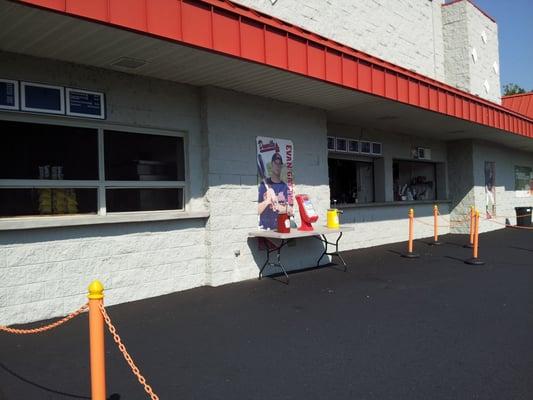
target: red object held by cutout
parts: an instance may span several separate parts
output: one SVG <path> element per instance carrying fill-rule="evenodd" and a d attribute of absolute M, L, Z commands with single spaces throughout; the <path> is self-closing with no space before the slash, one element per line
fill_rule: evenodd
<path fill-rule="evenodd" d="M 289 217 L 287 213 L 279 213 L 277 217 L 277 231 L 280 233 L 290 233 L 290 222 Z"/>
<path fill-rule="evenodd" d="M 301 225 L 297 230 L 304 231 L 310 231 L 314 230 L 312 224 L 318 220 L 318 215 L 315 210 L 310 200 L 308 195 L 304 194 L 295 195 L 298 206 L 301 220 Z"/>

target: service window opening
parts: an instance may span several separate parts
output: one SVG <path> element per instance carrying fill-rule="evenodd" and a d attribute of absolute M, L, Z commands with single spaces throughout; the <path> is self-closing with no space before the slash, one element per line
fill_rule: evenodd
<path fill-rule="evenodd" d="M 345 204 L 368 203 L 374 202 L 374 166 L 373 162 L 368 162 L 352 160 L 329 158 L 328 163 L 329 176 L 330 196 L 331 203 L 340 205 Z"/>
<path fill-rule="evenodd" d="M 436 164 L 428 162 L 393 160 L 394 201 L 414 201 L 435 200 L 437 197 L 436 189 L 437 185 L 436 178 Z"/>

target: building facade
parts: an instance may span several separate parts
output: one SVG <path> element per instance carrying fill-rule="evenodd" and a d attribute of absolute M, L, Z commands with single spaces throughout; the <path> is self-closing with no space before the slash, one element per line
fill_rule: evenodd
<path fill-rule="evenodd" d="M 107 304 L 127 302 L 206 285 L 215 286 L 257 277 L 265 255 L 249 233 L 258 229 L 258 190 L 257 137 L 290 140 L 294 147 L 295 192 L 309 194 L 322 225 L 332 203 L 343 210 L 341 222 L 355 229 L 342 237 L 342 251 L 406 240 L 408 210 L 414 207 L 418 223 L 415 233 L 417 238 L 432 236 L 433 205 L 438 204 L 443 220 L 441 234 L 468 231 L 468 211 L 473 204 L 483 212 L 482 232 L 515 223 L 514 208 L 532 204 L 527 179 L 533 167 L 533 120 L 500 105 L 497 28 L 493 20 L 467 0 L 444 5 L 436 1 L 359 2 L 239 1 L 233 3 L 218 0 L 146 2 L 142 0 L 82 2 L 45 0 L 1 1 L 0 23 L 5 27 L 0 36 L 0 123 L 7 146 L 2 147 L 0 186 L 0 324 L 26 322 L 66 314 L 80 305 L 89 282 L 99 278 L 105 285 Z M 286 249 L 284 256 L 289 270 L 312 266 L 323 247 L 311 238 Z"/>

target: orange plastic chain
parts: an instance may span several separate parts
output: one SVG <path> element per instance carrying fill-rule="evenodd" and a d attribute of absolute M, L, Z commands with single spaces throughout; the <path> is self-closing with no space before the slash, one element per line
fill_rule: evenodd
<path fill-rule="evenodd" d="M 433 222 L 430 223 L 422 221 L 421 219 L 415 219 L 415 222 L 432 227 L 433 227 Z M 448 227 L 451 225 L 439 224 L 439 227 Z"/>
<path fill-rule="evenodd" d="M 491 218 L 480 217 L 483 219 L 487 221 L 492 222 L 496 224 L 503 225 L 503 226 L 516 229 L 533 230 L 533 227 L 522 226 L 514 225 L 508 225 L 508 224 L 497 221 Z"/>
<path fill-rule="evenodd" d="M 120 337 L 116 331 L 116 329 L 111 322 L 111 320 L 103 305 L 100 305 L 100 309 L 103 315 L 104 319 L 113 338 L 119 349 L 122 353 L 126 361 L 130 367 L 133 373 L 137 378 L 140 384 L 143 385 L 146 392 L 152 400 L 159 400 L 159 398 L 153 391 L 150 385 L 147 384 L 145 379 L 142 375 L 129 354 L 126 349 L 124 344 L 122 342 Z"/>
<path fill-rule="evenodd" d="M 493 218 L 487 218 L 480 215 L 480 218 L 493 223 L 512 228 L 519 229 L 529 230 L 533 230 L 533 227 L 527 227 L 514 225 L 510 225 L 497 221 Z M 453 227 L 452 223 L 456 223 L 459 225 L 464 224 L 468 222 L 467 218 L 470 215 L 461 215 L 465 218 L 462 220 L 450 220 L 450 225 L 439 224 L 439 227 Z M 428 226 L 433 226 L 433 223 L 424 222 L 420 219 L 415 219 L 415 222 Z M 522 215 L 518 215 L 517 217 L 522 217 L 532 215 L 530 214 L 526 214 Z M 505 218 L 499 215 L 498 218 Z M 439 212 L 439 216 L 443 217 L 442 216 Z"/>
<path fill-rule="evenodd" d="M 27 334 L 35 334 L 44 332 L 55 328 L 61 325 L 74 318 L 80 314 L 88 309 L 88 303 L 86 303 L 77 310 L 62 319 L 57 321 L 53 323 L 42 327 L 30 329 L 18 329 L 10 328 L 6 326 L 0 326 L 0 330 L 8 333 L 24 335 Z"/>

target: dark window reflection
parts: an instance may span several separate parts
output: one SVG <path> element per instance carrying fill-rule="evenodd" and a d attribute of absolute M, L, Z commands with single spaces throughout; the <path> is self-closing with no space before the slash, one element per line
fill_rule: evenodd
<path fill-rule="evenodd" d="M 328 167 L 331 204 L 341 204 L 362 203 L 369 203 L 374 202 L 374 170 L 373 163 L 350 160 L 328 158 Z"/>
<path fill-rule="evenodd" d="M 97 213 L 97 189 L 47 188 L 29 189 L 24 188 L 22 189 L 0 189 L 0 217 L 5 217 L 41 215 L 93 214 Z"/>
<path fill-rule="evenodd" d="M 76 127 L 35 124 L 22 122 L 0 121 L 0 133 L 2 137 L 2 145 L 0 145 L 0 179 L 54 179 L 77 180 L 98 180 L 98 157 L 97 130 Z"/>
<path fill-rule="evenodd" d="M 431 200 L 436 199 L 436 164 L 427 162 L 413 161 L 393 160 L 394 200 L 396 201 Z"/>
<path fill-rule="evenodd" d="M 183 138 L 159 135 L 128 133 L 112 131 L 104 131 L 105 170 L 106 180 L 153 181 L 184 181 L 184 159 Z"/>
<path fill-rule="evenodd" d="M 106 194 L 107 212 L 149 211 L 162 210 L 183 209 L 183 189 L 179 188 L 163 189 L 146 189 L 110 189 L 106 190 Z"/>

